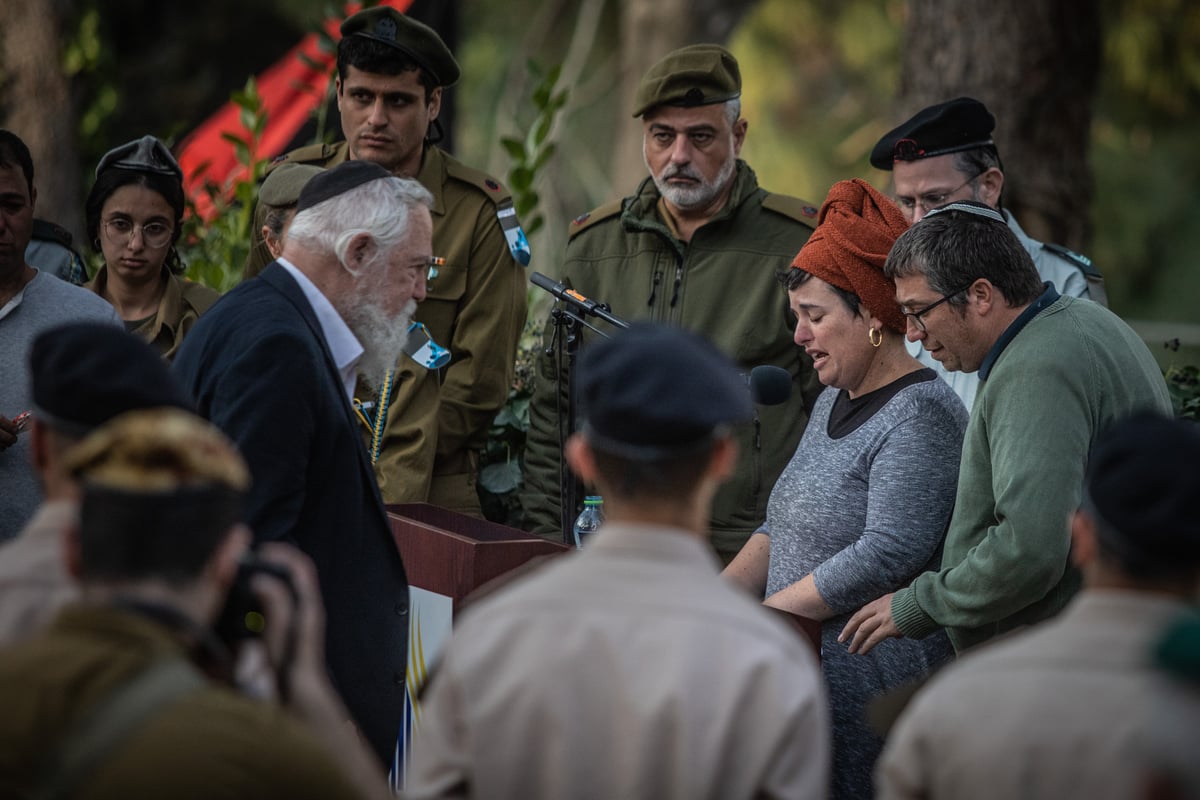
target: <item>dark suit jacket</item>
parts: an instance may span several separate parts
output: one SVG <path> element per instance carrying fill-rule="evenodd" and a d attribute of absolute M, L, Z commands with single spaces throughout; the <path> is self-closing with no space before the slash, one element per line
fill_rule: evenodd
<path fill-rule="evenodd" d="M 387 765 L 391 762 L 402 718 L 408 629 L 408 585 L 354 414 L 315 315 L 297 282 L 279 264 L 272 264 L 256 279 L 237 286 L 202 316 L 185 341 L 172 367 L 196 401 L 199 411 L 235 440 L 254 478 L 246 514 L 257 541 L 284 540 L 298 544 L 316 563 L 327 614 L 327 656 L 332 676 L 361 732 Z"/>

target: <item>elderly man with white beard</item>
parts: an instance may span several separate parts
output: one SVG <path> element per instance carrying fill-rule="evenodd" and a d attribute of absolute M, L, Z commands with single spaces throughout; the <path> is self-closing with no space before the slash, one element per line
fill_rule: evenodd
<path fill-rule="evenodd" d="M 427 272 L 432 261 L 430 195 L 416 180 L 396 178 L 371 161 L 349 161 L 312 178 L 302 191 L 281 258 L 222 298 L 194 328 L 172 365 L 203 414 L 233 439 L 250 467 L 253 481 L 245 515 L 257 541 L 282 540 L 295 543 L 316 563 L 328 620 L 327 657 L 334 680 L 359 730 L 386 765 L 393 761 L 403 708 L 408 624 L 408 585 L 354 414 L 351 401 L 357 378 L 379 379 L 403 352 L 412 313 L 424 297 Z"/>

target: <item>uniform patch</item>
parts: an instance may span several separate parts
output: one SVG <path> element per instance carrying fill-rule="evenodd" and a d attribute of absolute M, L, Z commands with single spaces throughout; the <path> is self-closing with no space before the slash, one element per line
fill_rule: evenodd
<path fill-rule="evenodd" d="M 488 178 L 490 179 L 486 179 L 485 184 L 487 187 L 493 191 L 497 191 L 501 188 L 498 183 L 492 179 Z"/>
<path fill-rule="evenodd" d="M 526 235 L 519 222 L 511 198 L 500 203 L 497 209 L 497 216 L 514 259 L 523 266 L 528 266 L 531 260 L 531 250 Z"/>
<path fill-rule="evenodd" d="M 586 212 L 576 217 L 573 221 L 573 224 L 580 225 L 587 221 L 591 216 L 590 212 Z"/>

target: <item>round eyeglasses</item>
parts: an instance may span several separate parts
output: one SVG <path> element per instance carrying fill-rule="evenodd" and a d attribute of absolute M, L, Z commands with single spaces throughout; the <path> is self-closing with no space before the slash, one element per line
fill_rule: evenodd
<path fill-rule="evenodd" d="M 172 226 L 159 221 L 153 221 L 142 224 L 137 224 L 126 218 L 118 217 L 104 221 L 103 227 L 106 237 L 114 243 L 121 245 L 128 244 L 136 231 L 140 231 L 144 245 L 153 249 L 157 249 L 167 246 L 170 242 L 174 230 Z"/>

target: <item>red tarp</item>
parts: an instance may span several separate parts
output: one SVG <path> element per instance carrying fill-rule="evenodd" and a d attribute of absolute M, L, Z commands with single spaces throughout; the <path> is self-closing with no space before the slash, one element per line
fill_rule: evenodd
<path fill-rule="evenodd" d="M 318 34 L 308 35 L 282 58 L 256 78 L 257 89 L 267 116 L 266 126 L 256 154 L 257 158 L 272 158 L 280 154 L 325 98 L 329 78 L 335 63 L 335 53 L 320 50 Z M 236 180 L 246 178 L 246 167 L 237 161 L 234 146 L 221 135 L 227 132 L 244 141 L 248 139 L 248 133 L 240 122 L 241 108 L 230 101 L 189 134 L 179 145 L 177 157 L 184 174 L 184 186 L 202 218 L 209 220 L 216 211 L 203 186 L 210 181 L 224 188 L 227 198 L 231 195 L 229 189 Z M 339 37 L 340 18 L 324 22 L 325 31 L 336 41 Z M 411 5 L 412 0 L 382 0 L 379 4 L 393 7 L 402 12 Z M 353 3 L 346 5 L 346 16 L 358 10 L 361 4 Z"/>

